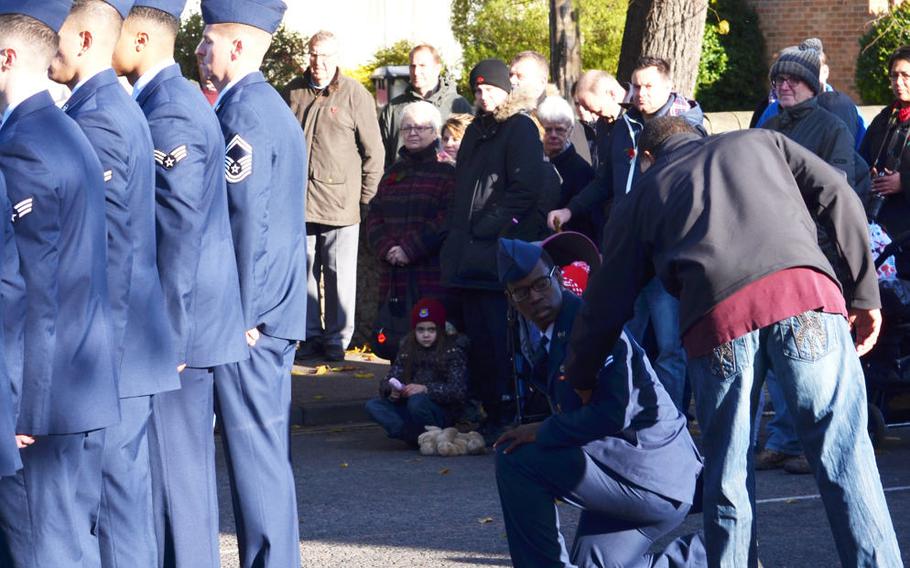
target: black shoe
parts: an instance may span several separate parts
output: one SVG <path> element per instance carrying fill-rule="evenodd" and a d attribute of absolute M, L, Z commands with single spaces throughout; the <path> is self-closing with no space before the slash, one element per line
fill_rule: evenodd
<path fill-rule="evenodd" d="M 324 348 L 324 352 L 325 360 L 330 361 L 345 361 L 345 352 L 343 348 L 339 345 L 325 345 Z"/>
<path fill-rule="evenodd" d="M 322 357 L 323 353 L 323 348 L 321 344 L 315 341 L 304 341 L 299 343 L 298 347 L 295 354 L 295 362 L 301 362 L 310 361 Z"/>

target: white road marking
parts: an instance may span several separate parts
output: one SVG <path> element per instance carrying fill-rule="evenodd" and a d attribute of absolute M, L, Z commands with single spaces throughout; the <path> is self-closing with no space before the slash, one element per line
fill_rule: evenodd
<path fill-rule="evenodd" d="M 809 500 L 820 499 L 820 495 L 817 494 L 813 495 L 808 495 L 785 497 L 762 499 L 756 501 L 756 504 L 767 504 L 785 502 L 804 501 Z M 910 490 L 910 486 L 896 486 L 898 487 L 884 488 L 884 493 L 904 491 Z"/>

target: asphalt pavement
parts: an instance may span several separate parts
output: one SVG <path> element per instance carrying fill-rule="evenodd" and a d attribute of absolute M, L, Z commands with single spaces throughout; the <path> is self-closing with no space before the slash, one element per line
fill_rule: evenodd
<path fill-rule="evenodd" d="M 495 485 L 492 455 L 448 458 L 425 457 L 388 438 L 376 427 L 364 424 L 332 422 L 317 426 L 295 426 L 292 438 L 298 496 L 302 566 L 309 568 L 358 567 L 424 567 L 428 568 L 510 566 L 503 522 Z M 839 566 L 834 544 L 812 477 L 792 475 L 779 471 L 758 472 L 757 484 L 760 557 L 765 567 L 827 568 Z M 310 373 L 318 367 L 298 367 L 295 379 L 296 400 L 304 417 L 313 405 L 355 412 L 363 397 L 373 396 L 376 377 L 365 377 L 366 372 L 383 373 L 381 362 L 365 361 L 377 366 L 369 370 Z M 910 430 L 891 430 L 877 453 L 882 479 L 905 562 L 910 562 Z M 238 566 L 234 526 L 224 466 L 219 454 L 219 480 L 221 495 L 222 566 L 229 568 Z M 559 505 L 562 527 L 569 543 L 577 522 L 577 511 L 568 505 Z M 700 516 L 692 515 L 671 537 L 696 531 L 702 526 Z M 329 411 L 308 414 L 321 420 L 334 415 Z"/>

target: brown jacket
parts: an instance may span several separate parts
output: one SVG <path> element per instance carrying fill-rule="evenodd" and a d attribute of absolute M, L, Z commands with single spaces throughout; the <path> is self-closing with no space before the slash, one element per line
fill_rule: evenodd
<path fill-rule="evenodd" d="M 375 102 L 367 90 L 356 81 L 343 75 L 338 71 L 329 86 L 321 91 L 311 86 L 310 70 L 291 81 L 281 94 L 302 125 L 305 135 L 309 162 L 306 202 L 306 221 L 333 226 L 349 226 L 360 222 L 360 204 L 367 204 L 375 195 L 379 181 L 383 173 L 384 151 L 378 127 Z"/>

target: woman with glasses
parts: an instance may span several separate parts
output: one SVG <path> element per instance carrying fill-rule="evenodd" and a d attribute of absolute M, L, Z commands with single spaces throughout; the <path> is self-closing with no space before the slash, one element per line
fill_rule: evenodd
<path fill-rule="evenodd" d="M 910 159 L 908 144 L 910 140 L 910 46 L 902 46 L 893 52 L 888 62 L 890 84 L 895 100 L 883 109 L 873 120 L 866 133 L 859 151 L 871 168 L 873 198 L 867 211 L 893 238 L 910 229 Z M 910 274 L 910 258 L 906 258 L 906 252 L 895 256 L 898 273 Z"/>
<path fill-rule="evenodd" d="M 441 122 L 439 110 L 428 102 L 420 101 L 406 105 L 402 111 L 399 132 L 402 143 L 397 160 L 388 168 L 380 182 L 366 219 L 366 234 L 369 246 L 380 262 L 379 298 L 382 303 L 391 298 L 405 300 L 405 314 L 421 296 L 444 300 L 444 290 L 440 284 L 439 249 L 444 237 L 443 227 L 449 201 L 454 188 L 455 176 L 454 166 L 437 160 Z"/>

